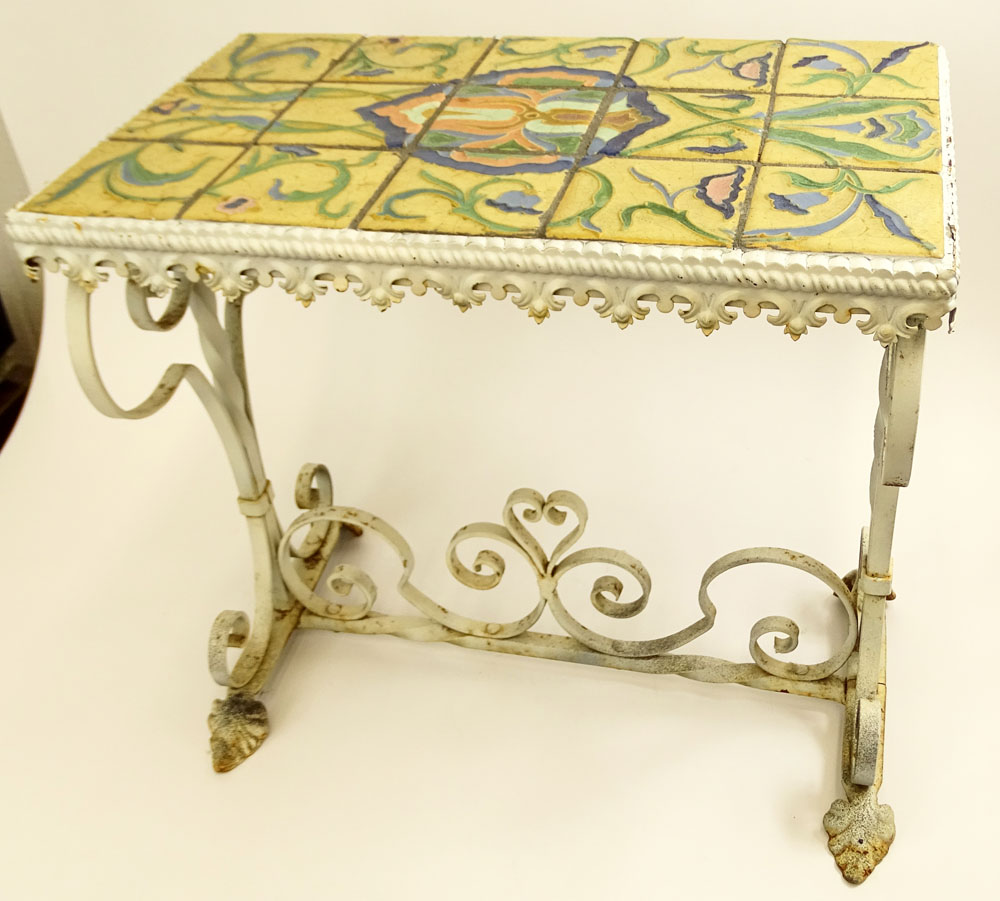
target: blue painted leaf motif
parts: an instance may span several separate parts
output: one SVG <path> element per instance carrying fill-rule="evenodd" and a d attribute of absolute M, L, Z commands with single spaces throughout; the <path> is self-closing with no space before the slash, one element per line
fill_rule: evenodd
<path fill-rule="evenodd" d="M 829 197 L 819 192 L 800 192 L 785 195 L 771 192 L 768 196 L 775 210 L 792 213 L 798 215 L 807 215 L 811 207 L 827 202 Z"/>
<path fill-rule="evenodd" d="M 884 69 L 902 62 L 906 59 L 911 51 L 927 46 L 930 43 L 926 41 L 921 43 L 902 47 L 894 49 L 889 55 L 881 60 L 872 70 L 875 73 L 881 73 Z"/>
<path fill-rule="evenodd" d="M 486 204 L 505 212 L 541 215 L 542 210 L 533 208 L 542 201 L 538 195 L 530 194 L 517 190 L 508 190 L 494 199 L 490 198 L 485 201 Z"/>
<path fill-rule="evenodd" d="M 290 196 L 282 191 L 283 180 L 277 177 L 268 191 L 268 195 L 272 198 L 278 200 L 288 200 Z"/>
<path fill-rule="evenodd" d="M 596 45 L 591 47 L 581 48 L 579 52 L 585 57 L 589 59 L 608 57 L 612 57 L 619 53 L 622 48 L 617 46 L 603 45 Z"/>
<path fill-rule="evenodd" d="M 747 149 L 747 145 L 741 140 L 737 140 L 736 142 L 728 146 L 723 147 L 713 146 L 686 146 L 685 150 L 690 151 L 718 155 L 738 152 Z"/>
<path fill-rule="evenodd" d="M 734 202 L 739 195 L 746 170 L 740 166 L 731 172 L 707 176 L 701 179 L 697 185 L 696 196 L 709 206 L 723 213 L 726 219 L 731 218 L 735 212 Z"/>
<path fill-rule="evenodd" d="M 793 64 L 791 68 L 798 68 L 807 67 L 822 70 L 841 70 L 840 64 L 831 59 L 825 54 L 803 58 Z"/>
<path fill-rule="evenodd" d="M 864 200 L 891 233 L 897 236 L 914 242 L 926 247 L 931 247 L 928 243 L 913 234 L 913 233 L 900 214 L 884 205 L 871 194 L 864 194 Z"/>
<path fill-rule="evenodd" d="M 356 69 L 347 74 L 351 76 L 364 77 L 374 77 L 393 73 L 392 70 L 384 68 L 376 68 L 367 70 Z"/>
<path fill-rule="evenodd" d="M 298 157 L 316 156 L 319 153 L 305 145 L 297 144 L 276 144 L 275 151 L 288 153 Z"/>

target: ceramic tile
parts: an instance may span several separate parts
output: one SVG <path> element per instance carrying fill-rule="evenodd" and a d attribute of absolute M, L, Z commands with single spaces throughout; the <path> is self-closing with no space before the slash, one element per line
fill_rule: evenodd
<path fill-rule="evenodd" d="M 530 172 L 535 158 L 494 155 L 505 164 L 489 172 L 471 171 L 438 165 L 416 158 L 409 159 L 382 192 L 360 225 L 364 229 L 391 231 L 412 231 L 475 235 L 511 235 L 530 236 L 538 230 L 542 216 L 553 202 L 566 177 L 564 172 Z"/>
<path fill-rule="evenodd" d="M 576 154 L 587 131 L 607 93 L 606 88 L 550 86 L 522 87 L 509 84 L 512 73 L 499 73 L 494 83 L 470 84 L 460 89 L 444 108 L 419 144 L 425 158 L 432 158 L 433 153 L 460 150 L 475 152 L 488 151 L 513 154 L 538 153 L 553 161 Z"/>
<path fill-rule="evenodd" d="M 139 143 L 128 141 L 106 141 L 97 146 L 70 169 L 24 205 L 24 209 L 35 212 L 72 216 L 108 216 L 141 219 L 166 219 L 174 217 L 190 199 L 224 170 L 243 150 L 239 147 L 220 145 L 188 145 L 161 143 Z"/>
<path fill-rule="evenodd" d="M 829 98 L 777 97 L 762 158 L 762 162 L 789 165 L 815 164 L 892 169 L 916 169 L 935 172 L 940 171 L 941 157 L 939 109 L 935 101 L 903 100 L 876 98 Z"/>
<path fill-rule="evenodd" d="M 492 41 L 484 38 L 424 37 L 406 37 L 393 36 L 367 38 L 351 51 L 324 77 L 325 81 L 401 82 L 428 84 L 463 78 L 468 75 Z"/>
<path fill-rule="evenodd" d="M 939 176 L 871 171 L 773 168 L 765 166 L 760 171 L 742 241 L 748 247 L 771 247 L 783 250 L 881 254 L 940 257 L 942 253 L 942 184 Z"/>
<path fill-rule="evenodd" d="M 599 154 L 632 157 L 668 157 L 752 161 L 757 159 L 769 100 L 768 96 L 733 92 L 717 94 L 687 92 L 679 93 L 637 89 L 616 92 L 588 150 L 590 157 Z"/>
<path fill-rule="evenodd" d="M 781 41 L 763 41 L 669 38 L 641 40 L 625 74 L 632 83 L 643 86 L 677 89 L 755 91 L 768 92 L 771 88 Z"/>
<path fill-rule="evenodd" d="M 928 42 L 854 42 L 842 43 L 808 40 L 791 40 L 787 44 L 777 83 L 777 92 L 829 96 L 856 96 L 937 99 L 939 91 L 938 68 L 938 47 Z"/>
<path fill-rule="evenodd" d="M 258 80 L 308 82 L 317 80 L 360 39 L 361 35 L 321 34 L 242 34 L 191 73 L 188 79 Z"/>
<path fill-rule="evenodd" d="M 578 170 L 545 231 L 547 237 L 582 239 L 601 239 L 642 243 L 693 245 L 732 245 L 740 211 L 752 170 L 749 166 L 700 161 L 628 160 L 606 158 Z"/>
<path fill-rule="evenodd" d="M 313 85 L 295 102 L 261 138 L 261 143 L 278 144 L 293 142 L 313 144 L 381 148 L 397 148 L 412 143 L 428 120 L 445 102 L 455 85 L 433 85 L 426 87 L 405 85 L 341 83 Z"/>
<path fill-rule="evenodd" d="M 476 75 L 497 72 L 516 73 L 518 83 L 526 85 L 568 84 L 579 83 L 595 86 L 611 86 L 623 67 L 634 41 L 626 38 L 571 38 L 507 37 L 501 39 L 477 68 Z"/>
<path fill-rule="evenodd" d="M 373 151 L 317 149 L 300 144 L 280 147 L 255 147 L 247 150 L 238 163 L 212 184 L 181 218 L 190 219 L 342 228 L 347 226 L 400 160 L 394 153 Z"/>
<path fill-rule="evenodd" d="M 140 138 L 148 140 L 192 140 L 227 143 L 248 143 L 264 130 L 287 105 L 299 95 L 304 85 L 291 83 L 261 83 L 200 81 L 179 84 L 160 97 L 157 101 L 127 123 L 112 136 L 118 138 Z"/>

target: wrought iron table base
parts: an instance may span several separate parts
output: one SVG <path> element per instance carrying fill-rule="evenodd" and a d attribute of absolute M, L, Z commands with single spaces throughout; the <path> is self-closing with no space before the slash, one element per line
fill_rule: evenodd
<path fill-rule="evenodd" d="M 174 328 L 190 309 L 195 319 L 209 375 L 192 364 L 171 364 L 146 400 L 130 410 L 119 406 L 105 388 L 95 360 L 90 323 L 91 281 L 70 278 L 67 309 L 69 342 L 74 369 L 90 401 L 105 415 L 122 418 L 144 418 L 162 407 L 185 380 L 201 399 L 220 435 L 237 482 L 239 508 L 248 525 L 255 562 L 255 607 L 252 621 L 244 612 L 224 611 L 212 624 L 208 660 L 213 678 L 228 689 L 226 698 L 214 702 L 209 720 L 214 767 L 227 772 L 252 754 L 268 734 L 267 714 L 259 696 L 295 628 L 395 636 L 650 673 L 676 674 L 699 681 L 729 683 L 835 701 L 844 705 L 843 781 L 846 798 L 834 801 L 824 820 L 830 848 L 847 881 L 861 883 L 885 856 L 896 832 L 891 808 L 876 799 L 881 784 L 885 704 L 885 609 L 891 596 L 891 549 L 898 491 L 908 482 L 913 457 L 925 331 L 921 327 L 887 345 L 882 366 L 870 493 L 871 518 L 862 535 L 858 569 L 843 578 L 810 557 L 786 549 L 761 547 L 736 551 L 715 561 L 704 574 L 699 592 L 700 620 L 674 634 L 642 642 L 611 639 L 584 626 L 564 606 L 557 589 L 562 575 L 584 564 L 600 564 L 631 577 L 639 586 L 639 597 L 624 601 L 625 586 L 616 574 L 595 579 L 589 598 L 599 613 L 620 619 L 640 613 L 650 597 L 651 579 L 642 563 L 625 552 L 608 548 L 574 549 L 585 531 L 588 511 L 578 495 L 560 490 L 546 496 L 524 487 L 510 494 L 498 523 L 476 523 L 457 530 L 446 552 L 450 572 L 464 586 L 485 591 L 499 585 L 507 563 L 495 550 L 479 549 L 471 566 L 459 559 L 459 547 L 476 540 L 507 545 L 533 569 L 540 590 L 537 604 L 526 616 L 511 622 L 479 621 L 454 613 L 427 596 L 410 581 L 415 558 L 405 539 L 384 520 L 358 509 L 334 505 L 331 477 L 323 465 L 304 465 L 295 486 L 295 501 L 304 512 L 285 530 L 279 523 L 260 453 L 248 397 L 242 343 L 242 295 L 224 300 L 221 318 L 209 275 L 207 283 L 181 279 L 158 319 L 149 312 L 149 288 L 127 281 L 127 310 L 138 328 L 161 332 Z M 821 579 L 839 600 L 848 626 L 846 639 L 828 660 L 810 665 L 791 663 L 762 649 L 761 639 L 772 634 L 775 655 L 788 654 L 797 647 L 799 627 L 787 617 L 767 616 L 751 628 L 749 664 L 676 651 L 713 627 L 716 611 L 707 589 L 719 574 L 753 562 L 793 567 Z M 391 545 L 403 561 L 398 591 L 417 611 L 410 617 L 375 612 L 376 587 L 369 574 L 350 564 L 329 565 L 344 528 L 358 534 L 374 534 Z M 532 533 L 530 525 L 542 520 L 565 529 L 561 540 L 548 556 Z M 566 632 L 565 637 L 530 631 L 546 608 Z M 234 666 L 228 667 L 227 649 L 242 649 Z"/>

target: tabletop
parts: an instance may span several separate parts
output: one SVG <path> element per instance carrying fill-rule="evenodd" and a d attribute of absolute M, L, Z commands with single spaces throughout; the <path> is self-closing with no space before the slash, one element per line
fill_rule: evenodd
<path fill-rule="evenodd" d="M 272 227 L 256 234 L 270 241 L 281 226 L 335 232 L 343 236 L 442 236 L 506 238 L 505 248 L 577 248 L 594 257 L 642 252 L 643 247 L 699 251 L 696 262 L 739 266 L 763 250 L 764 273 L 801 268 L 861 270 L 866 280 L 836 285 L 841 294 L 883 293 L 881 283 L 902 278 L 888 293 L 951 299 L 957 282 L 953 177 L 945 56 L 928 41 L 895 42 L 511 37 L 365 37 L 358 35 L 242 34 L 140 112 L 19 209 L 21 224 L 54 225 L 80 217 L 100 232 L 99 220 Z M 164 226 L 156 239 L 173 247 L 173 236 L 194 233 Z M 47 243 L 36 228 L 29 239 Z"/>

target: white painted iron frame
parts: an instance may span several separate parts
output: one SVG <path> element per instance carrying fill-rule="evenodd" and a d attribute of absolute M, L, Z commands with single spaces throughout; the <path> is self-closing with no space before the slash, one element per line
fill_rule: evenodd
<path fill-rule="evenodd" d="M 266 710 L 257 698 L 295 628 L 377 634 L 652 673 L 673 673 L 704 682 L 738 683 L 751 687 L 836 701 L 845 705 L 843 781 L 847 800 L 836 800 L 824 820 L 832 850 L 847 880 L 861 883 L 884 856 L 895 834 L 891 808 L 876 801 L 881 779 L 885 705 L 885 608 L 892 591 L 891 550 L 898 492 L 910 480 L 926 330 L 920 318 L 905 322 L 907 332 L 886 346 L 881 376 L 870 491 L 871 517 L 862 535 L 858 570 L 842 579 L 815 559 L 781 548 L 749 548 L 725 555 L 706 569 L 699 592 L 700 620 L 675 634 L 645 641 L 614 640 L 583 626 L 563 605 L 557 589 L 561 576 L 578 565 L 599 563 L 628 575 L 641 589 L 637 599 L 623 601 L 624 583 L 614 574 L 595 580 L 590 601 L 605 616 L 626 617 L 640 613 L 649 599 L 651 579 L 641 563 L 623 551 L 606 548 L 571 550 L 585 530 L 587 511 L 580 497 L 561 490 L 546 496 L 525 488 L 511 493 L 499 523 L 477 523 L 458 530 L 448 549 L 449 569 L 460 583 L 480 591 L 498 586 L 507 563 L 494 550 L 480 550 L 470 568 L 459 558 L 458 547 L 481 538 L 506 544 L 534 570 L 539 586 L 539 603 L 524 617 L 508 624 L 467 619 L 440 606 L 410 582 L 415 557 L 405 539 L 385 521 L 359 509 L 334 505 L 331 476 L 320 464 L 303 466 L 295 487 L 295 502 L 304 512 L 284 530 L 278 521 L 256 436 L 248 396 L 242 344 L 242 293 L 222 301 L 221 316 L 208 271 L 197 282 L 175 272 L 168 302 L 158 319 L 149 312 L 150 288 L 132 273 L 126 285 L 127 310 L 140 329 L 163 332 L 175 327 L 189 310 L 196 322 L 208 374 L 192 364 L 171 364 L 146 400 L 129 410 L 117 405 L 101 379 L 92 342 L 89 310 L 94 281 L 71 271 L 67 299 L 68 332 L 72 365 L 89 400 L 105 415 L 133 420 L 160 410 L 185 380 L 202 401 L 222 439 L 238 488 L 238 508 L 248 523 L 254 559 L 256 600 L 252 619 L 240 611 L 222 611 L 211 628 L 208 665 L 215 680 L 228 689 L 227 699 L 215 702 L 210 720 L 214 767 L 227 771 L 253 753 L 268 733 Z M 773 633 L 775 654 L 788 654 L 797 646 L 799 627 L 787 617 L 767 616 L 753 626 L 749 643 L 751 662 L 741 663 L 676 651 L 714 625 L 715 609 L 708 592 L 711 581 L 726 570 L 755 562 L 794 567 L 821 579 L 839 600 L 848 626 L 845 641 L 828 660 L 805 666 L 766 653 L 759 640 Z M 376 586 L 368 574 L 350 564 L 329 565 L 343 527 L 360 534 L 375 534 L 395 548 L 403 564 L 397 591 L 416 608 L 416 616 L 390 616 L 375 611 Z M 533 536 L 529 525 L 542 519 L 570 527 L 549 558 Z M 529 630 L 546 607 L 567 635 L 540 634 Z M 227 666 L 227 650 L 242 649 L 234 667 Z"/>

